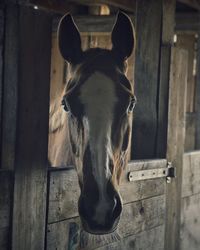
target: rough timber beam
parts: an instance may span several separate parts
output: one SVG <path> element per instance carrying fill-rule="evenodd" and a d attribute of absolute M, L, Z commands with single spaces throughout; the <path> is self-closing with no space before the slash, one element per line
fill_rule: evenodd
<path fill-rule="evenodd" d="M 135 8 L 136 0 L 64 0 L 57 0 L 59 1 L 51 0 L 47 0 L 49 1 L 43 0 L 31 0 L 27 1 L 24 1 L 29 4 L 36 5 L 41 8 L 47 9 L 58 12 L 63 13 L 69 12 L 73 12 L 76 7 L 76 5 L 85 5 L 90 6 L 107 5 L 113 7 L 119 8 L 126 11 L 133 12 Z"/>
<path fill-rule="evenodd" d="M 135 8 L 136 2 L 136 0 L 71 0 L 70 2 L 86 5 L 99 5 L 103 4 L 119 8 L 121 8 L 121 9 L 133 12 Z"/>
<path fill-rule="evenodd" d="M 177 0 L 177 2 L 179 2 L 189 6 L 190 7 L 191 7 L 195 9 L 200 10 L 200 0 Z"/>

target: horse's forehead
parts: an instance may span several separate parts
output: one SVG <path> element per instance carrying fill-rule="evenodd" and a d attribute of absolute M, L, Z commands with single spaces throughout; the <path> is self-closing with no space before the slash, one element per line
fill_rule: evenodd
<path fill-rule="evenodd" d="M 81 85 L 80 92 L 80 99 L 81 103 L 85 105 L 87 107 L 91 105 L 97 109 L 108 108 L 112 109 L 117 100 L 116 89 L 114 80 L 106 75 L 100 72 L 96 71 L 88 77 L 86 81 Z"/>

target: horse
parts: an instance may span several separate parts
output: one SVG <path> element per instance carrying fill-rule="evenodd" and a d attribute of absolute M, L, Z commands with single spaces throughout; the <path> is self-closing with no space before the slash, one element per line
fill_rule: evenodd
<path fill-rule="evenodd" d="M 85 231 L 92 234 L 108 234 L 116 230 L 122 210 L 122 199 L 119 192 L 120 181 L 120 177 L 127 164 L 130 146 L 132 125 L 132 114 L 136 101 L 132 85 L 126 76 L 126 60 L 131 55 L 134 50 L 135 38 L 133 25 L 129 17 L 124 12 L 118 12 L 116 20 L 111 33 L 112 49 L 93 48 L 83 51 L 81 47 L 81 41 L 80 34 L 71 14 L 67 14 L 61 19 L 58 29 L 58 44 L 61 55 L 69 65 L 70 75 L 61 97 L 50 107 L 50 117 L 49 138 L 50 142 L 49 155 L 49 160 L 51 164 L 57 166 L 73 164 L 77 171 L 80 189 L 80 196 L 78 202 L 78 209 L 82 224 Z"/>

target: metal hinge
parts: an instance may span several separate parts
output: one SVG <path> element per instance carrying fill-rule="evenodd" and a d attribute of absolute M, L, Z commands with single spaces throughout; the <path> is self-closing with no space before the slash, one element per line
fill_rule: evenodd
<path fill-rule="evenodd" d="M 171 162 L 168 162 L 166 168 L 151 169 L 135 171 L 132 171 L 128 173 L 128 179 L 130 182 L 135 181 L 147 180 L 150 179 L 161 178 L 165 177 L 167 182 L 167 183 L 171 183 L 171 179 L 176 177 L 176 168 L 172 166 Z"/>

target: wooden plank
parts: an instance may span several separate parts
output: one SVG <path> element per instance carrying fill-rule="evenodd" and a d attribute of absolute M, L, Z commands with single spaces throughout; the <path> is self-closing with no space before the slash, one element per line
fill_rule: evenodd
<path fill-rule="evenodd" d="M 184 12 L 182 13 L 176 13 L 176 28 L 175 26 L 176 31 L 186 32 L 189 31 L 198 32 L 200 23 L 199 14 L 198 12 L 190 13 L 192 12 Z"/>
<path fill-rule="evenodd" d="M 155 158 L 156 152 L 157 111 L 158 74 L 159 68 L 159 58 L 161 31 L 162 1 L 152 1 L 141 0 L 137 2 L 136 31 L 137 37 L 135 67 L 135 91 L 138 101 L 134 113 L 132 148 L 132 159 L 148 159 Z"/>
<path fill-rule="evenodd" d="M 158 196 L 148 199 L 127 204 L 124 207 L 118 230 L 116 234 L 105 236 L 98 236 L 96 237 L 86 233 L 81 228 L 79 218 L 70 219 L 51 224 L 48 225 L 47 240 L 47 250 L 60 249 L 74 249 L 69 247 L 70 246 L 75 245 L 72 247 L 80 247 L 80 249 L 94 249 L 111 243 L 117 240 L 118 234 L 122 238 L 137 234 L 144 231 L 149 230 L 158 226 L 163 225 L 165 216 L 165 195 Z M 164 241 L 164 233 L 161 240 Z M 59 233 L 63 231 L 63 234 Z"/>
<path fill-rule="evenodd" d="M 180 246 L 180 250 L 189 250 L 187 249 L 194 250 L 198 250 L 200 245 L 200 236 L 199 238 L 200 232 L 200 221 L 199 217 L 200 205 L 200 193 L 195 195 L 183 198 L 182 201 L 181 222 Z"/>
<path fill-rule="evenodd" d="M 2 117 L 2 98 L 3 82 L 3 65 L 4 61 L 3 57 L 4 45 L 4 20 L 5 16 L 3 8 L 3 6 L 1 7 L 0 5 L 0 117 Z M 2 122 L 0 122 L 0 143 L 1 141 L 1 132 Z M 1 165 L 0 167 L 1 169 Z"/>
<path fill-rule="evenodd" d="M 98 5 L 103 4 L 108 5 L 114 7 L 120 8 L 120 9 L 129 11 L 133 12 L 134 11 L 135 3 L 136 5 L 136 0 L 73 0 L 74 3 L 77 3 L 87 5 Z"/>
<path fill-rule="evenodd" d="M 166 150 L 167 144 L 167 135 L 168 115 L 167 117 L 168 109 L 169 87 L 170 66 L 171 52 L 171 47 L 173 44 L 173 39 L 175 20 L 175 8 L 176 0 L 167 1 L 169 0 L 163 0 L 162 31 L 160 54 L 160 72 L 159 76 L 158 99 L 158 119 L 157 138 L 156 155 L 160 158 L 165 158 L 167 149 Z"/>
<path fill-rule="evenodd" d="M 200 4 L 199 0 L 178 0 L 178 2 L 188 5 L 188 6 L 198 10 L 200 10 Z"/>
<path fill-rule="evenodd" d="M 48 216 L 48 222 L 51 223 L 73 217 L 78 216 L 77 204 L 80 191 L 79 190 L 78 179 L 75 170 L 71 169 L 71 170 L 58 171 L 54 171 L 50 173 L 49 201 Z M 129 182 L 127 177 L 128 171 L 134 171 L 147 169 L 166 168 L 166 160 L 152 160 L 150 161 L 144 161 L 132 162 L 128 165 L 126 170 L 123 174 L 120 186 L 120 190 L 123 200 L 124 204 L 143 199 L 155 196 L 165 194 L 165 180 L 162 178 L 152 180 L 148 180 L 135 182 Z"/>
<path fill-rule="evenodd" d="M 197 69 L 196 76 L 196 87 L 195 104 L 196 120 L 195 129 L 196 127 L 195 140 L 195 149 L 200 149 L 200 32 L 198 33 L 197 50 L 197 64 L 196 71 Z"/>
<path fill-rule="evenodd" d="M 159 250 L 163 250 L 164 246 L 163 235 L 164 237 L 164 224 L 153 229 L 145 231 L 141 233 L 127 237 L 123 238 L 118 241 L 102 247 L 96 249 L 99 250 L 131 250 L 135 249 L 140 250 L 138 249 Z"/>
<path fill-rule="evenodd" d="M 21 4 L 38 6 L 40 8 L 59 13 L 63 13 L 63 14 L 68 12 L 73 13 L 77 12 L 77 8 L 84 5 L 88 6 L 92 6 L 107 5 L 111 7 L 119 8 L 123 10 L 133 12 L 136 2 L 136 0 L 95 0 L 74 0 L 66 1 L 60 0 L 56 1 L 52 0 L 44 1 L 46 0 L 18 0 Z"/>
<path fill-rule="evenodd" d="M 13 181 L 13 176 L 11 172 L 10 171 L 6 171 L 0 170 L 0 191 L 1 189 L 0 196 L 0 249 L 4 250 L 9 249 L 10 245 L 10 226 L 11 218 L 10 218 L 12 206 L 12 201 Z"/>
<path fill-rule="evenodd" d="M 81 33 L 82 32 L 111 32 L 116 19 L 116 15 L 102 16 L 94 16 L 88 15 L 90 16 L 75 16 L 74 18 L 77 25 Z"/>
<path fill-rule="evenodd" d="M 196 77 L 194 73 L 194 67 L 195 51 L 196 37 L 194 34 L 188 35 L 190 34 L 179 34 L 178 33 L 177 38 L 176 46 L 184 49 L 187 50 L 188 54 L 188 69 L 187 88 L 187 96 L 186 111 L 189 112 L 194 112 L 195 90 L 195 83 Z"/>
<path fill-rule="evenodd" d="M 118 234 L 99 236 L 90 236 L 86 234 L 81 231 L 81 234 L 75 230 L 78 230 L 78 225 L 72 221 L 68 227 L 65 222 L 60 223 L 60 224 L 58 229 L 65 233 L 63 234 L 65 238 L 61 238 L 60 234 L 55 237 L 50 237 L 54 235 L 53 234 L 55 225 L 49 225 L 49 233 L 48 237 L 49 241 L 48 248 L 49 250 L 58 249 L 64 249 L 72 247 L 79 247 L 80 244 L 82 246 L 78 249 L 84 249 L 84 242 L 90 237 L 91 241 L 93 240 L 93 243 L 90 243 L 90 249 L 107 250 L 130 250 L 134 249 L 163 250 L 164 244 L 163 238 L 164 234 L 164 225 L 159 226 L 149 230 L 123 238 Z M 69 231 L 73 233 L 75 237 L 69 237 Z M 103 245 L 99 247 L 98 245 Z M 80 241 L 79 239 L 80 236 Z"/>
<path fill-rule="evenodd" d="M 3 82 L 4 80 L 3 95 L 2 128 L 1 163 L 2 167 L 8 169 L 14 169 L 15 153 L 16 129 L 17 111 L 18 102 L 17 95 L 17 89 L 18 67 L 18 39 L 15 38 L 18 36 L 18 10 L 17 6 L 11 5 L 7 5 L 5 9 L 5 38 L 4 61 L 4 71 L 3 73 L 4 77 Z"/>
<path fill-rule="evenodd" d="M 40 9 L 43 9 L 48 11 L 52 11 L 52 12 L 64 14 L 69 12 L 73 14 L 74 13 L 76 13 L 77 9 L 71 2 L 69 4 L 69 1 L 57 0 L 56 1 L 52 0 L 47 0 L 49 1 L 43 0 L 19 0 L 24 2 L 22 3 L 24 4 L 36 6 Z"/>
<path fill-rule="evenodd" d="M 102 34 L 103 33 L 110 33 L 111 32 L 114 25 L 116 19 L 116 15 L 74 15 L 73 17 L 78 28 L 81 33 L 95 33 L 95 36 L 97 32 L 98 33 Z M 57 17 L 59 18 L 54 18 L 53 23 L 53 31 L 56 32 L 61 17 Z M 134 16 L 132 15 L 128 15 L 131 17 L 132 21 L 134 21 Z"/>
<path fill-rule="evenodd" d="M 200 193 L 200 151 L 196 151 L 187 153 L 184 154 L 183 163 L 183 174 L 182 179 L 183 177 L 182 184 L 182 197 L 185 197 L 190 196 L 195 194 Z"/>
<path fill-rule="evenodd" d="M 196 113 L 186 113 L 186 133 L 185 137 L 186 135 L 185 142 L 185 152 L 189 152 L 190 151 L 195 150 L 195 136 L 196 128 L 195 130 L 196 117 Z"/>
<path fill-rule="evenodd" d="M 19 28 L 19 32 L 13 42 L 19 38 L 19 56 L 18 60 L 19 76 L 17 84 L 18 88 L 18 113 L 16 155 L 15 170 L 14 189 L 12 246 L 17 250 L 36 249 L 44 249 L 46 213 L 47 154 L 48 130 L 48 112 L 49 100 L 50 66 L 51 44 L 51 17 L 45 12 L 39 11 L 35 12 L 32 8 L 27 7 L 17 6 L 19 10 L 18 22 Z"/>
<path fill-rule="evenodd" d="M 182 171 L 183 159 L 184 148 L 185 134 L 185 119 L 186 101 L 187 67 L 187 52 L 183 50 L 177 48 L 173 48 L 172 51 L 170 77 L 169 99 L 168 128 L 167 153 L 167 160 L 171 162 L 173 166 L 177 168 L 177 178 L 173 179 L 171 185 L 167 185 L 166 202 L 167 206 L 166 213 L 166 220 L 165 249 L 168 250 L 174 250 L 179 249 L 180 218 L 181 194 Z"/>

